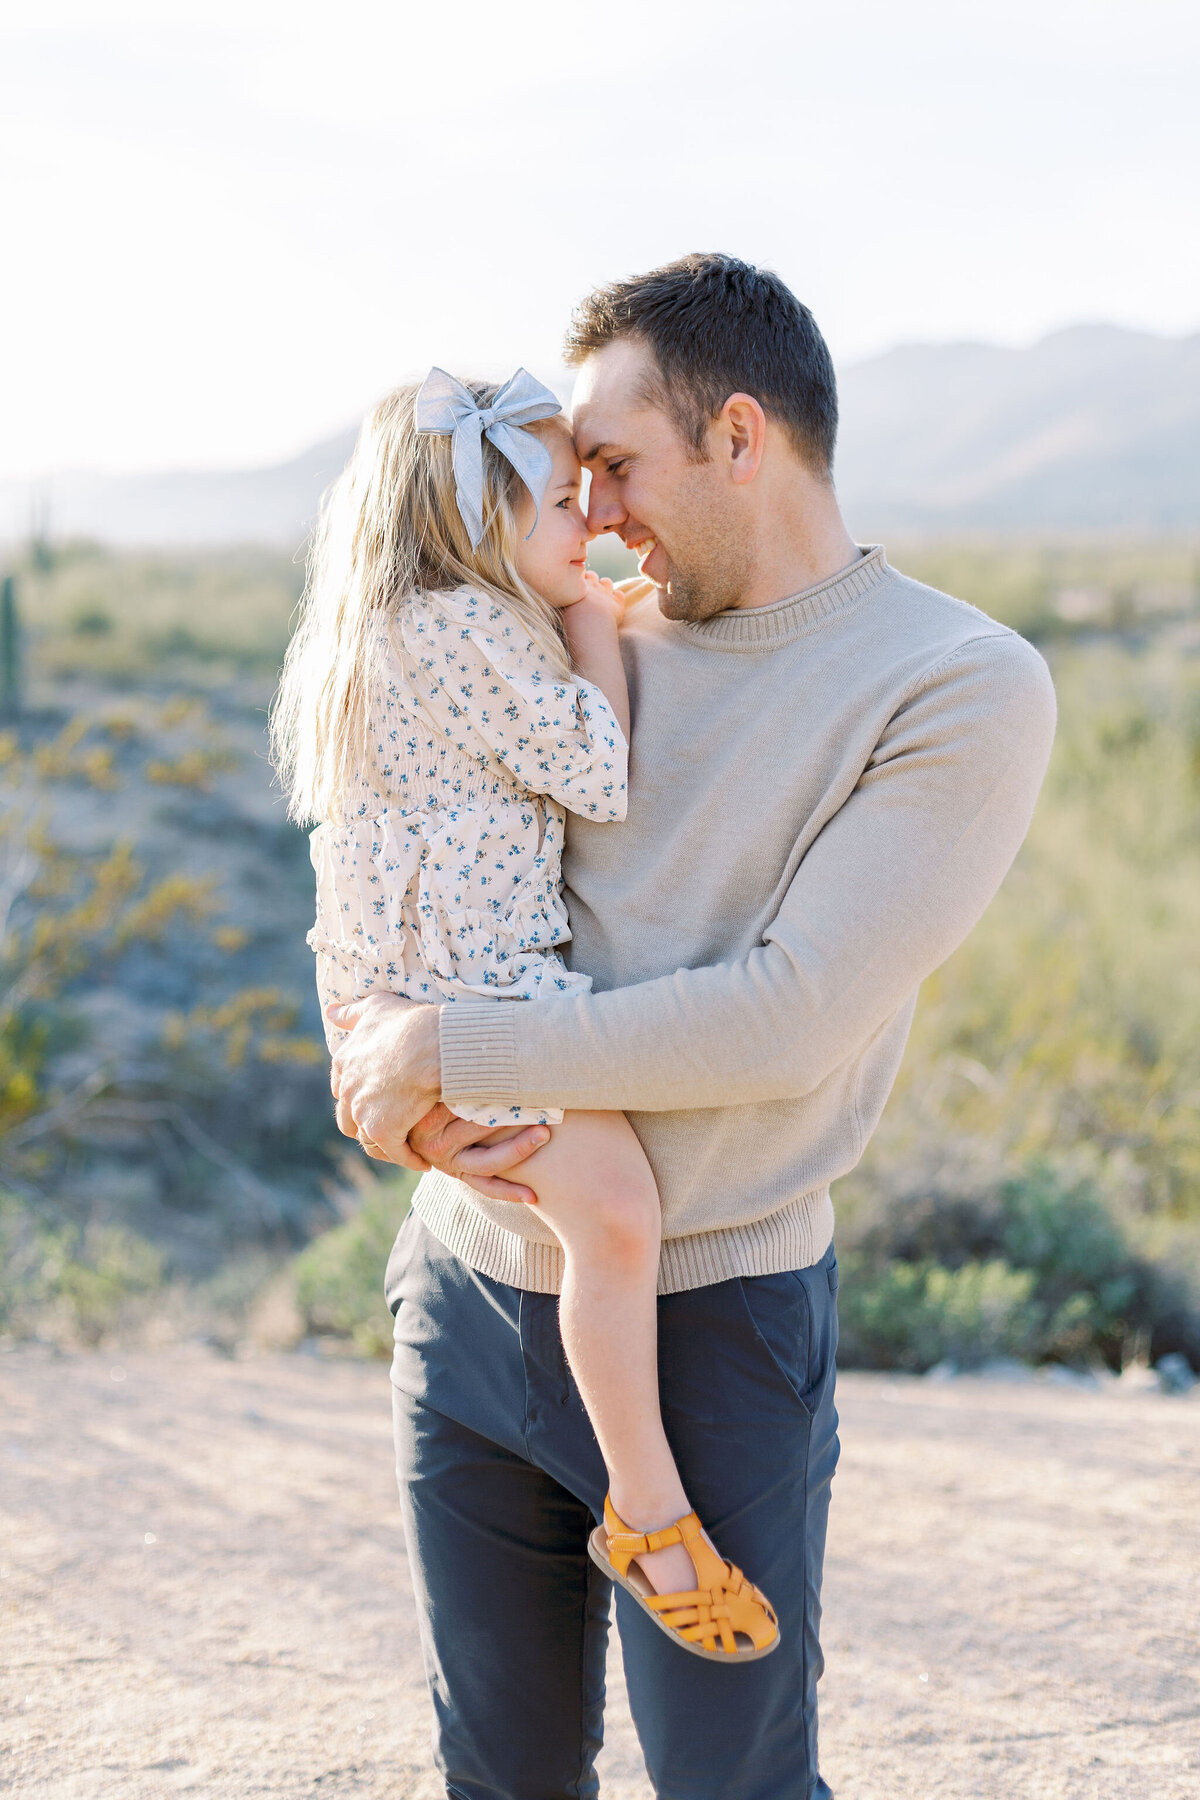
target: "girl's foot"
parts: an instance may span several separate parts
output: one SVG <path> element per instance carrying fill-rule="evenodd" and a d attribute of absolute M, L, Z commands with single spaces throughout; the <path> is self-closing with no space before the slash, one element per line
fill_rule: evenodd
<path fill-rule="evenodd" d="M 690 1512 L 659 1531 L 638 1532 L 617 1514 L 610 1499 L 606 1501 L 604 1522 L 592 1532 L 588 1546 L 590 1557 L 644 1609 L 655 1624 L 684 1649 L 711 1660 L 729 1663 L 756 1659 L 772 1652 L 780 1641 L 778 1619 L 767 1597 L 735 1567 L 722 1559 L 705 1534 L 696 1515 Z M 684 1550 L 689 1573 L 683 1577 L 686 1585 L 665 1590 L 656 1583 L 675 1579 L 678 1565 L 661 1561 L 675 1550 Z"/>
<path fill-rule="evenodd" d="M 646 1577 L 657 1595 L 693 1591 L 697 1586 L 697 1576 L 693 1560 L 681 1542 L 637 1557 L 633 1559 Z"/>
<path fill-rule="evenodd" d="M 630 1529 L 650 1536 L 666 1529 L 689 1511 L 689 1502 L 680 1486 L 676 1491 L 659 1490 L 652 1493 L 633 1494 L 621 1490 L 620 1503 L 615 1496 L 610 1496 L 614 1511 L 629 1524 Z M 696 1570 L 691 1557 L 682 1542 L 677 1540 L 660 1549 L 654 1550 L 633 1559 L 658 1595 L 690 1591 L 697 1586 Z"/>

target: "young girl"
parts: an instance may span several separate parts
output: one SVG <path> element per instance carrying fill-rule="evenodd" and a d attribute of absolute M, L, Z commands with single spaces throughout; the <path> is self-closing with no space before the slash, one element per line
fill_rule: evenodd
<path fill-rule="evenodd" d="M 272 725 L 277 760 L 297 819 L 322 821 L 312 835 L 318 917 L 311 935 L 323 1005 L 382 990 L 443 1004 L 484 996 L 512 1003 L 586 991 L 590 978 L 566 968 L 556 948 L 571 936 L 559 886 L 565 809 L 606 822 L 625 817 L 629 705 L 618 642 L 621 595 L 585 569 L 589 535 L 580 502 L 581 470 L 557 399 L 522 369 L 507 384 L 461 383 L 435 368 L 421 387 L 398 388 L 368 417 L 349 465 L 325 505 L 300 625 L 290 646 Z M 689 1504 L 662 1426 L 657 1391 L 656 1294 L 661 1218 L 654 1176 L 623 1113 L 560 1113 L 480 1105 L 459 1115 L 511 1134 L 529 1122 L 549 1123 L 549 1139 L 520 1169 L 564 1255 L 560 1313 L 564 1349 L 606 1463 L 611 1491 L 588 1551 L 682 1647 L 719 1662 L 764 1656 L 779 1643 L 778 1623 L 766 1597 L 714 1551 Z"/>

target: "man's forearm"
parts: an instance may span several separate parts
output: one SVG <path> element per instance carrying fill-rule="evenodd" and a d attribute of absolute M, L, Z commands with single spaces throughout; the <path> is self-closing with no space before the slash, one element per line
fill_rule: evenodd
<path fill-rule="evenodd" d="M 443 1009 L 440 1034 L 443 1088 L 447 1102 L 487 1099 L 496 1103 L 646 1111 L 725 1106 L 803 1095 L 864 1044 L 966 936 L 994 894 L 1024 836 L 1049 751 L 1054 713 L 1048 679 L 1010 650 L 1009 680 L 981 726 L 972 703 L 953 711 L 943 698 L 907 709 L 857 788 L 809 848 L 764 942 L 735 962 L 677 972 L 627 988 L 524 1006 L 459 1005 Z M 984 678 L 970 667 L 950 677 L 966 690 Z M 998 681 L 995 663 L 984 671 L 991 693 Z"/>

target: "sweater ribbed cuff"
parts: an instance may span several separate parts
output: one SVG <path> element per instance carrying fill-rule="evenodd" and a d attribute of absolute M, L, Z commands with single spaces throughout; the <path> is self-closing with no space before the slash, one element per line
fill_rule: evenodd
<path fill-rule="evenodd" d="M 514 1003 L 502 1004 L 459 1002 L 440 1008 L 439 1029 L 443 1100 L 452 1111 L 457 1103 L 487 1102 L 507 1106 L 518 1104 L 521 1098 L 517 1084 Z"/>

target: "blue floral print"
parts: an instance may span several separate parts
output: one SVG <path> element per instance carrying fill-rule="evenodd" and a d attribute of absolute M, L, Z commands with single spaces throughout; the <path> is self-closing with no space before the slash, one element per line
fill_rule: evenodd
<path fill-rule="evenodd" d="M 587 991 L 591 979 L 567 968 L 556 948 L 571 937 L 560 888 L 566 810 L 601 821 L 621 821 L 626 813 L 628 744 L 608 702 L 595 684 L 557 675 L 515 615 L 492 597 L 467 587 L 413 596 L 377 638 L 367 752 L 348 789 L 343 819 L 324 822 L 311 834 L 311 856 L 317 879 L 317 917 L 307 942 L 325 961 L 326 998 L 351 999 L 380 989 L 439 1004 L 480 997 L 530 999 Z M 554 1110 L 458 1106 L 459 1115 L 485 1125 L 559 1121 Z"/>

